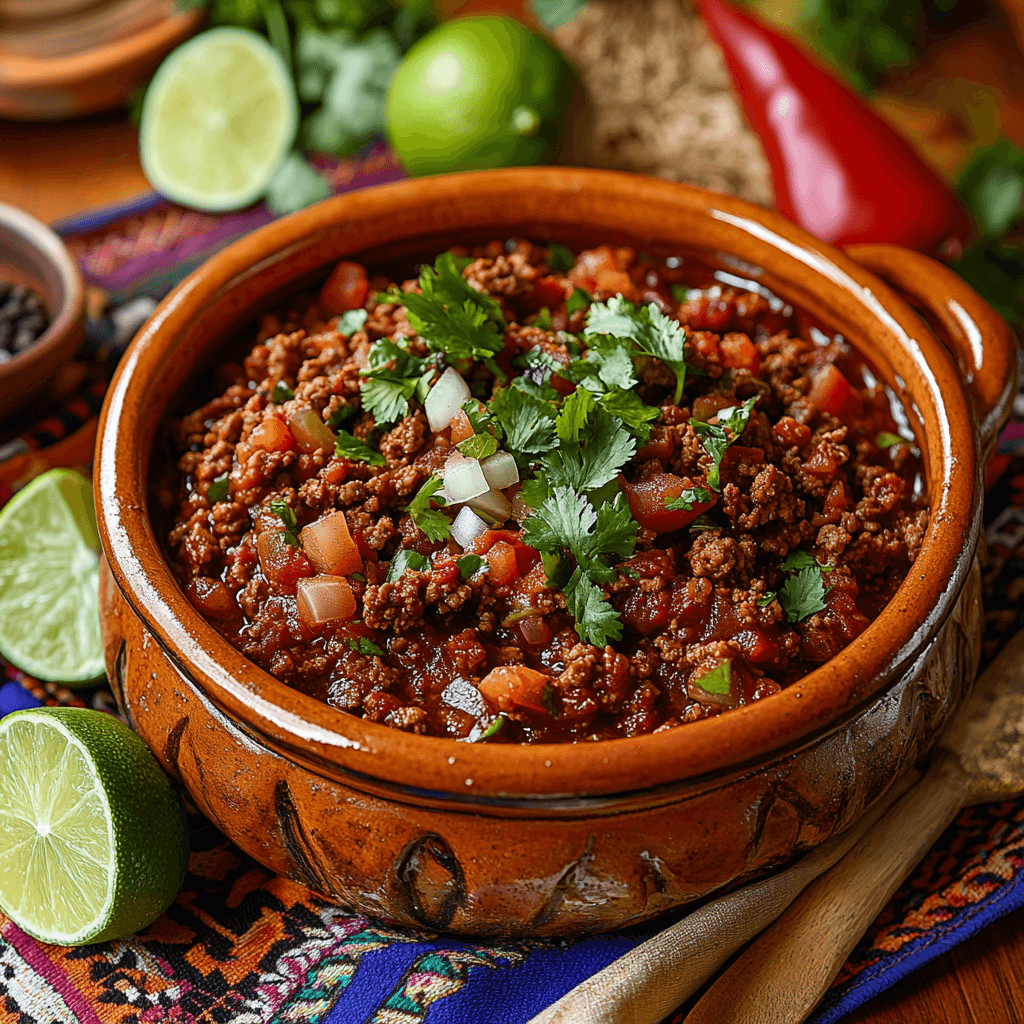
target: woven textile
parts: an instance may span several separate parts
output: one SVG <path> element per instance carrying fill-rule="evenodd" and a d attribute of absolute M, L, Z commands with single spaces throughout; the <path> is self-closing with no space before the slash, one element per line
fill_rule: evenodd
<path fill-rule="evenodd" d="M 332 1024 L 489 1024 L 520 1024 L 651 934 L 653 927 L 580 940 L 477 944 L 403 931 L 361 917 L 271 873 L 232 846 L 207 820 L 190 808 L 192 855 L 182 892 L 167 913 L 145 932 L 123 941 L 72 949 L 38 944 L 0 914 L 0 1020 L 29 1024 L 57 1021 L 87 1024 L 154 1024 L 161 1021 Z M 114 305 L 90 321 L 90 362 L 79 390 L 30 429 L 0 444 L 0 501 L 51 464 L 88 467 L 98 405 L 110 370 L 137 322 L 161 294 L 215 250 L 271 218 L 263 208 L 223 217 L 194 214 L 149 196 L 126 207 L 59 224 L 90 283 L 103 289 Z M 852 955 L 813 1020 L 819 1024 L 832 1021 L 1024 901 L 1024 800 L 965 810 L 896 895 Z M 1024 619 L 1024 394 L 991 466 L 987 517 L 990 552 L 985 578 L 988 628 L 984 649 L 989 658 Z M 0 689 L 0 714 L 41 703 L 83 705 L 117 713 L 106 688 L 75 692 L 28 678 L 7 665 L 5 682 Z M 338 191 L 393 179 L 400 175 L 386 151 L 377 148 L 354 160 L 320 167 Z"/>

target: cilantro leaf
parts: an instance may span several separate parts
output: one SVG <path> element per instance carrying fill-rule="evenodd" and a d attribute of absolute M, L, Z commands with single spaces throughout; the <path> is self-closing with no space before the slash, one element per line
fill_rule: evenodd
<path fill-rule="evenodd" d="M 289 545 L 295 547 L 299 547 L 297 518 L 295 513 L 282 497 L 272 499 L 269 506 L 270 511 L 278 517 L 286 528 L 280 532 L 284 534 L 286 540 Z"/>
<path fill-rule="evenodd" d="M 602 648 L 611 640 L 620 640 L 622 635 L 622 625 L 618 614 L 612 605 L 606 601 L 603 591 L 593 583 L 589 576 L 578 567 L 564 588 L 568 609 L 576 621 L 576 630 L 582 641 Z"/>
<path fill-rule="evenodd" d="M 382 339 L 371 346 L 368 356 L 369 366 L 362 371 L 361 398 L 363 407 L 372 413 L 377 425 L 388 426 L 408 414 L 410 400 L 417 394 L 422 400 L 434 371 L 433 361 L 412 356 L 405 348 L 388 339 Z"/>
<path fill-rule="evenodd" d="M 556 420 L 556 433 L 560 441 L 566 444 L 578 444 L 580 432 L 585 428 L 588 419 L 595 406 L 594 398 L 589 391 L 584 388 L 578 388 L 566 398 Z"/>
<path fill-rule="evenodd" d="M 756 394 L 741 406 L 724 408 L 718 412 L 719 425 L 714 425 L 691 419 L 691 426 L 700 439 L 702 446 L 714 462 L 707 474 L 708 485 L 715 491 L 720 490 L 720 470 L 721 462 L 727 448 L 738 440 L 746 426 L 751 412 L 758 399 Z"/>
<path fill-rule="evenodd" d="M 712 502 L 714 496 L 705 489 L 698 487 L 684 488 L 679 496 L 665 503 L 666 511 L 692 511 L 693 505 Z"/>
<path fill-rule="evenodd" d="M 714 521 L 708 514 L 700 514 L 689 526 L 689 532 L 701 532 L 711 530 L 720 530 L 721 526 Z"/>
<path fill-rule="evenodd" d="M 339 406 L 331 415 L 326 425 L 334 431 L 347 419 L 355 415 L 357 411 L 357 405 L 348 403 Z"/>
<path fill-rule="evenodd" d="M 401 379 L 389 374 L 371 378 L 363 381 L 361 396 L 363 407 L 372 413 L 377 424 L 387 426 L 403 418 L 409 412 L 409 402 L 415 393 L 417 383 L 416 379 Z"/>
<path fill-rule="evenodd" d="M 422 555 L 409 549 L 403 548 L 396 552 L 390 562 L 384 582 L 395 582 L 408 570 L 421 571 L 429 568 L 430 564 L 428 559 Z"/>
<path fill-rule="evenodd" d="M 485 407 L 481 406 L 480 402 L 474 399 L 469 399 L 462 404 L 462 409 L 466 414 L 475 433 L 484 433 L 490 431 L 491 416 Z"/>
<path fill-rule="evenodd" d="M 825 598 L 827 592 L 825 588 L 821 569 L 816 566 L 801 569 L 787 579 L 778 592 L 777 598 L 790 622 L 800 622 L 812 615 L 825 609 L 827 605 Z"/>
<path fill-rule="evenodd" d="M 782 572 L 791 573 L 809 568 L 815 568 L 818 564 L 815 559 L 809 552 L 802 550 L 796 550 L 788 554 L 780 567 Z"/>
<path fill-rule="evenodd" d="M 281 404 L 294 398 L 294 391 L 282 381 L 278 381 L 272 390 L 270 396 L 270 402 L 276 404 Z"/>
<path fill-rule="evenodd" d="M 465 457 L 481 460 L 493 455 L 497 451 L 498 445 L 497 439 L 490 433 L 484 432 L 474 434 L 458 443 L 457 448 Z"/>
<path fill-rule="evenodd" d="M 597 302 L 592 304 L 588 313 L 586 324 L 588 334 L 610 335 L 617 338 L 634 340 L 639 327 L 638 314 L 635 306 L 620 295 L 611 298 L 604 302 Z"/>
<path fill-rule="evenodd" d="M 700 687 L 708 693 L 719 695 L 728 695 L 731 687 L 731 659 L 726 659 L 709 672 L 697 679 L 691 681 L 690 685 Z"/>
<path fill-rule="evenodd" d="M 887 431 L 880 432 L 876 439 L 876 446 L 884 450 L 892 447 L 896 445 L 908 443 L 905 438 Z"/>
<path fill-rule="evenodd" d="M 368 312 L 364 309 L 352 309 L 346 311 L 339 320 L 336 328 L 339 334 L 343 336 L 348 337 L 361 330 L 364 326 L 368 317 Z"/>
<path fill-rule="evenodd" d="M 592 296 L 585 290 L 581 288 L 576 288 L 565 303 L 565 311 L 567 316 L 570 316 L 577 312 L 581 311 L 593 302 Z"/>
<path fill-rule="evenodd" d="M 460 557 L 457 561 L 457 565 L 460 576 L 462 580 L 468 580 L 483 566 L 485 559 L 478 555 L 474 554 L 470 554 Z"/>
<path fill-rule="evenodd" d="M 348 640 L 349 647 L 355 652 L 370 656 L 384 657 L 385 653 L 376 643 L 365 637 L 350 637 Z"/>
<path fill-rule="evenodd" d="M 549 269 L 558 272 L 567 272 L 575 265 L 575 256 L 571 250 L 558 243 L 552 242 L 548 244 L 548 256 L 546 262 Z"/>
<path fill-rule="evenodd" d="M 635 440 L 623 427 L 621 422 L 598 407 L 596 411 L 596 425 L 589 421 L 586 436 L 576 445 L 565 444 L 545 458 L 545 465 L 551 485 L 557 487 L 567 487 L 580 492 L 596 489 L 616 478 L 620 469 L 632 458 L 636 450 Z"/>
<path fill-rule="evenodd" d="M 600 405 L 608 412 L 623 422 L 623 424 L 641 443 L 645 443 L 650 437 L 652 421 L 656 420 L 662 411 L 658 407 L 646 405 L 634 391 L 627 390 L 623 391 L 610 391 L 599 398 Z"/>
<path fill-rule="evenodd" d="M 488 408 L 494 423 L 499 431 L 505 448 L 513 454 L 520 465 L 529 461 L 529 457 L 547 452 L 556 447 L 557 442 L 555 429 L 556 411 L 552 404 L 523 390 L 519 387 L 510 386 L 495 391 Z"/>
<path fill-rule="evenodd" d="M 223 501 L 227 497 L 229 488 L 229 477 L 226 472 L 217 477 L 209 484 L 206 495 L 209 501 L 213 504 Z"/>
<path fill-rule="evenodd" d="M 621 388 L 627 390 L 634 388 L 638 382 L 628 341 L 609 335 L 598 335 L 591 341 L 585 360 L 596 365 L 600 380 L 609 388 Z"/>
<path fill-rule="evenodd" d="M 530 508 L 535 510 L 539 508 L 547 498 L 551 496 L 551 492 L 547 482 L 544 478 L 537 476 L 525 481 L 519 493 L 524 503 Z"/>
<path fill-rule="evenodd" d="M 377 466 L 384 466 L 387 462 L 382 454 L 370 448 L 364 443 L 345 430 L 338 430 L 336 437 L 336 456 L 351 461 L 360 461 Z"/>
<path fill-rule="evenodd" d="M 445 500 L 436 493 L 443 488 L 443 480 L 432 475 L 421 487 L 411 502 L 405 509 L 411 516 L 414 522 L 430 541 L 437 542 L 447 539 L 450 533 L 451 523 L 448 517 L 441 512 L 430 508 L 431 500 L 443 505 Z"/>

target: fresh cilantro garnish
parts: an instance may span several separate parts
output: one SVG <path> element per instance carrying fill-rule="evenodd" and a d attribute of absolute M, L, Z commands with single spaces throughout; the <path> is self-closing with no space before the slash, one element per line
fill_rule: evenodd
<path fill-rule="evenodd" d="M 673 283 L 670 288 L 671 295 L 676 302 L 682 303 L 688 300 L 691 289 L 684 285 L 679 283 Z"/>
<path fill-rule="evenodd" d="M 618 565 L 614 567 L 618 574 L 622 575 L 634 580 L 638 580 L 642 578 L 639 572 L 629 567 L 622 565 Z"/>
<path fill-rule="evenodd" d="M 368 317 L 368 312 L 364 309 L 356 309 L 352 310 L 348 310 L 342 315 L 337 324 L 337 330 L 340 335 L 348 337 L 362 329 L 365 324 Z"/>
<path fill-rule="evenodd" d="M 582 388 L 578 388 L 567 397 L 563 403 L 556 420 L 556 433 L 560 441 L 564 444 L 578 444 L 580 433 L 585 427 L 589 418 L 595 407 L 595 401 L 590 392 Z"/>
<path fill-rule="evenodd" d="M 528 507 L 536 511 L 551 494 L 547 481 L 540 476 L 526 480 L 519 492 L 519 496 Z"/>
<path fill-rule="evenodd" d="M 229 482 L 228 473 L 224 473 L 214 479 L 207 488 L 207 498 L 212 503 L 222 502 L 228 496 Z"/>
<path fill-rule="evenodd" d="M 632 341 L 642 353 L 659 359 L 675 372 L 676 378 L 675 403 L 679 404 L 685 383 L 687 368 L 685 357 L 686 330 L 677 321 L 667 316 L 653 303 L 639 309 L 620 295 L 610 299 L 605 303 L 593 303 L 587 317 L 587 334 L 602 334 Z"/>
<path fill-rule="evenodd" d="M 384 466 L 387 462 L 382 454 L 370 448 L 347 431 L 338 430 L 336 440 L 336 456 L 351 461 L 360 461 L 377 466 Z"/>
<path fill-rule="evenodd" d="M 827 593 L 821 569 L 816 566 L 802 569 L 790 576 L 778 591 L 777 598 L 790 622 L 799 622 L 818 612 L 824 610 L 827 606 L 825 599 Z"/>
<path fill-rule="evenodd" d="M 443 505 L 445 500 L 436 493 L 443 488 L 443 481 L 432 474 L 421 487 L 410 504 L 405 509 L 411 516 L 414 522 L 430 541 L 437 542 L 445 540 L 450 535 L 451 522 L 443 513 L 429 508 L 432 500 Z"/>
<path fill-rule="evenodd" d="M 665 503 L 666 511 L 692 511 L 693 504 L 705 504 L 714 500 L 713 495 L 703 488 L 698 487 L 684 488 L 679 496 Z"/>
<path fill-rule="evenodd" d="M 788 554 L 780 567 L 782 572 L 789 573 L 796 572 L 808 568 L 814 568 L 818 564 L 815 559 L 809 552 L 802 550 L 796 550 Z"/>
<path fill-rule="evenodd" d="M 498 715 L 487 727 L 473 742 L 482 742 L 498 734 L 503 728 L 506 722 L 506 717 L 503 715 Z"/>
<path fill-rule="evenodd" d="M 283 498 L 275 498 L 270 503 L 270 511 L 280 519 L 286 528 L 280 531 L 285 537 L 287 543 L 294 547 L 299 547 L 298 532 L 298 525 L 295 513 Z"/>
<path fill-rule="evenodd" d="M 777 592 L 773 591 L 768 593 L 767 593 L 758 599 L 758 605 L 765 608 L 777 599 Z"/>
<path fill-rule="evenodd" d="M 551 312 L 548 307 L 543 307 L 536 315 L 531 325 L 542 330 L 550 330 L 553 322 Z"/>
<path fill-rule="evenodd" d="M 718 695 L 726 695 L 730 692 L 731 684 L 731 659 L 726 659 L 712 670 L 699 678 L 691 681 L 690 685 L 699 687 L 708 693 Z"/>
<path fill-rule="evenodd" d="M 707 453 L 713 459 L 713 464 L 707 475 L 708 485 L 715 491 L 720 490 L 720 468 L 722 459 L 727 448 L 738 440 L 746 426 L 751 412 L 758 399 L 756 394 L 742 405 L 723 409 L 718 412 L 719 425 L 714 425 L 691 419 L 691 426 L 700 438 L 701 443 Z"/>
<path fill-rule="evenodd" d="M 377 644 L 365 637 L 360 637 L 356 638 L 350 637 L 348 640 L 349 647 L 355 652 L 370 656 L 384 657 L 385 653 Z"/>
<path fill-rule="evenodd" d="M 396 582 L 407 570 L 420 571 L 428 568 L 430 564 L 426 557 L 409 549 L 401 548 L 391 560 L 385 578 L 385 582 Z"/>
<path fill-rule="evenodd" d="M 461 579 L 466 580 L 470 578 L 483 566 L 485 559 L 478 555 L 474 554 L 468 554 L 459 558 L 456 562 Z"/>
<path fill-rule="evenodd" d="M 462 409 L 466 414 L 475 433 L 481 433 L 490 432 L 491 417 L 486 408 L 478 400 L 470 399 L 462 404 Z"/>
<path fill-rule="evenodd" d="M 357 411 L 357 407 L 353 404 L 345 404 L 338 407 L 331 415 L 326 424 L 330 429 L 335 430 L 346 420 L 354 416 Z"/>
<path fill-rule="evenodd" d="M 876 439 L 876 446 L 881 449 L 887 449 L 896 445 L 901 444 L 908 443 L 903 437 L 889 432 L 880 432 Z"/>
<path fill-rule="evenodd" d="M 352 581 L 362 582 L 366 583 L 366 578 L 364 574 L 356 572 L 349 575 L 349 579 Z"/>
<path fill-rule="evenodd" d="M 548 256 L 546 262 L 549 269 L 553 271 L 562 272 L 567 272 L 575 265 L 575 256 L 571 250 L 564 246 L 558 243 L 553 242 L 548 244 Z"/>
<path fill-rule="evenodd" d="M 498 445 L 497 440 L 491 433 L 475 433 L 457 444 L 457 448 L 465 457 L 481 460 L 493 455 L 497 451 Z"/>
<path fill-rule="evenodd" d="M 638 382 L 628 339 L 598 334 L 589 340 L 589 346 L 585 361 L 596 365 L 599 379 L 609 388 L 619 388 L 627 390 L 634 388 Z"/>
<path fill-rule="evenodd" d="M 423 267 L 420 278 L 421 293 L 401 292 L 399 300 L 405 305 L 409 322 L 432 351 L 443 352 L 450 361 L 468 360 L 489 362 L 493 369 L 493 357 L 503 349 L 505 321 L 500 304 L 490 296 L 473 288 L 463 277 L 451 252 L 438 257 L 433 268 Z"/>
<path fill-rule="evenodd" d="M 523 540 L 543 554 L 549 585 L 561 586 L 576 622 L 577 633 L 584 642 L 604 647 L 610 639 L 619 640 L 622 635 L 622 626 L 617 613 L 596 583 L 612 581 L 616 574 L 608 559 L 614 556 L 628 558 L 634 551 L 638 525 L 631 515 L 624 496 L 620 494 L 596 511 L 587 498 L 566 487 L 556 487 L 553 496 L 545 500 L 535 514 L 525 520 Z M 574 570 L 568 563 L 568 555 L 576 562 Z"/>
<path fill-rule="evenodd" d="M 527 464 L 531 458 L 552 450 L 557 444 L 555 429 L 556 411 L 552 403 L 529 393 L 518 386 L 511 386 L 495 391 L 488 408 L 494 424 L 498 429 L 505 448 L 513 454 L 520 466 Z"/>
<path fill-rule="evenodd" d="M 583 399 L 570 420 L 565 419 L 565 410 L 571 399 L 567 400 L 558 421 L 567 425 L 559 431 L 562 444 L 545 458 L 544 465 L 551 486 L 569 488 L 578 492 L 591 491 L 615 479 L 621 469 L 635 454 L 636 442 L 618 419 L 608 414 L 599 406 L 592 405 L 581 427 L 575 427 Z M 590 396 L 584 389 L 577 389 L 572 398 L 579 394 Z M 578 434 L 578 440 L 572 438 Z"/>
<path fill-rule="evenodd" d="M 282 381 L 278 381 L 272 390 L 270 396 L 270 402 L 277 404 L 281 404 L 294 398 L 294 391 L 290 388 Z"/>
<path fill-rule="evenodd" d="M 576 288 L 565 303 L 565 311 L 567 316 L 571 316 L 575 313 L 586 309 L 593 301 L 593 297 L 585 290 L 581 288 Z"/>
<path fill-rule="evenodd" d="M 657 419 L 661 412 L 658 407 L 646 405 L 634 391 L 611 391 L 598 398 L 601 407 L 620 420 L 623 424 L 641 443 L 645 443 L 650 437 L 652 422 Z"/>
<path fill-rule="evenodd" d="M 362 371 L 361 398 L 363 407 L 372 413 L 377 424 L 383 426 L 389 425 L 405 416 L 409 410 L 409 402 L 415 394 L 422 400 L 426 395 L 434 369 L 433 361 L 412 356 L 404 347 L 390 340 L 382 339 L 371 346 L 369 353 L 369 367 Z"/>

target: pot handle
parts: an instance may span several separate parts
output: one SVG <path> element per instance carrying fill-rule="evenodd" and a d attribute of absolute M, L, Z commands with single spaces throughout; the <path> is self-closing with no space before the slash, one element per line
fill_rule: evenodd
<path fill-rule="evenodd" d="M 1009 326 L 970 286 L 951 270 L 930 257 L 899 246 L 887 244 L 856 244 L 846 246 L 844 252 L 883 279 L 923 312 L 927 320 L 953 355 L 972 400 L 980 422 L 981 451 L 987 458 L 1008 415 L 1018 388 L 1017 342 Z"/>

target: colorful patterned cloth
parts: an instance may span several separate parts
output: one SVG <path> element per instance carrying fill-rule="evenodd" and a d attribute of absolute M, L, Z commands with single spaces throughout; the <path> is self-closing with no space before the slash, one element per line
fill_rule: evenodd
<path fill-rule="evenodd" d="M 123 941 L 72 949 L 42 945 L 0 915 L 0 1020 L 28 1024 L 153 1024 L 164 1021 L 335 1024 L 520 1024 L 651 934 L 653 927 L 580 940 L 477 944 L 399 930 L 361 917 L 271 873 L 235 848 L 202 816 L 190 809 L 192 851 L 183 890 L 168 912 L 145 932 Z M 124 207 L 58 224 L 93 287 L 88 351 L 92 358 L 78 391 L 33 428 L 0 444 L 0 501 L 49 465 L 88 465 L 95 431 L 95 413 L 110 369 L 156 298 L 215 250 L 271 218 L 264 208 L 227 216 L 200 215 L 171 206 L 154 195 Z M 830 1023 L 996 918 L 1024 904 L 1024 811 L 1023 800 L 963 811 L 896 895 L 852 955 L 812 1020 Z M 984 648 L 988 658 L 1024 621 L 1024 393 L 991 467 L 987 517 L 990 552 L 985 578 L 988 628 Z M 0 715 L 38 703 L 83 705 L 117 713 L 107 688 L 81 692 L 37 682 L 6 666 L 7 682 L 0 687 Z M 387 152 L 377 147 L 354 160 L 320 167 L 339 192 L 401 176 Z"/>

